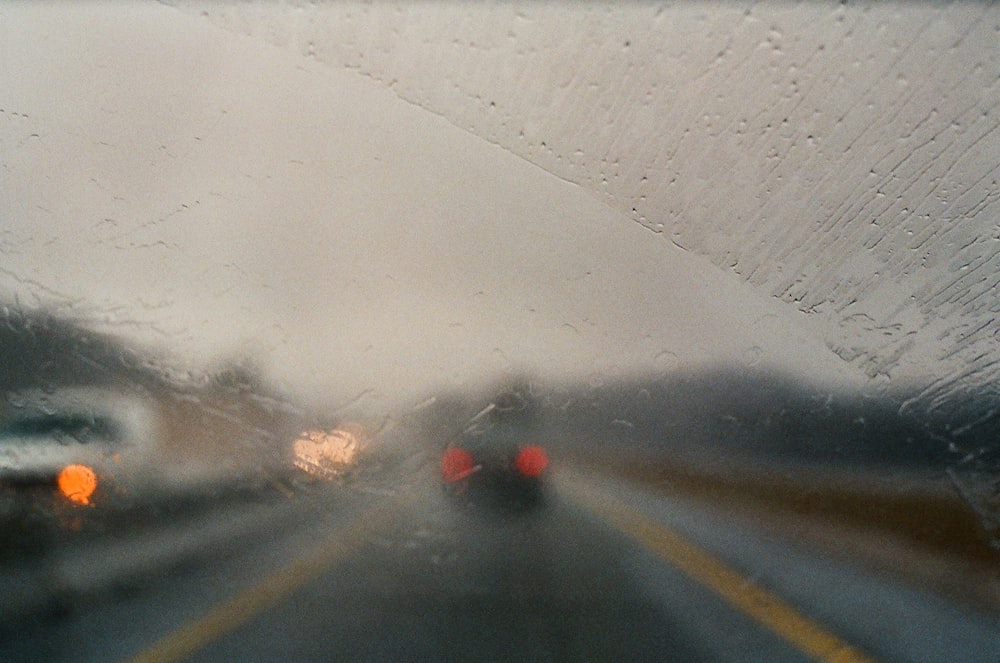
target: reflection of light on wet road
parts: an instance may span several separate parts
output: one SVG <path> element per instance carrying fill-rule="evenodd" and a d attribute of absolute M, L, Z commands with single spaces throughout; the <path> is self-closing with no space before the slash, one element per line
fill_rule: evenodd
<path fill-rule="evenodd" d="M 238 628 L 294 592 L 312 582 L 359 550 L 367 542 L 384 533 L 399 520 L 415 497 L 415 493 L 407 492 L 358 514 L 353 520 L 307 554 L 249 588 L 217 606 L 200 619 L 165 637 L 131 659 L 131 663 L 166 663 L 182 660 L 213 641 Z"/>
<path fill-rule="evenodd" d="M 799 612 L 779 597 L 756 584 L 677 533 L 665 527 L 613 495 L 594 486 L 583 477 L 571 476 L 560 487 L 561 491 L 587 509 L 640 543 L 660 558 L 676 567 L 732 604 L 743 612 L 781 636 L 816 660 L 826 663 L 866 663 L 872 660 Z"/>
<path fill-rule="evenodd" d="M 82 505 L 90 505 L 90 498 L 97 488 L 98 482 L 95 472 L 89 467 L 85 465 L 74 464 L 66 467 L 60 472 L 57 478 L 57 484 L 60 491 L 69 501 Z"/>

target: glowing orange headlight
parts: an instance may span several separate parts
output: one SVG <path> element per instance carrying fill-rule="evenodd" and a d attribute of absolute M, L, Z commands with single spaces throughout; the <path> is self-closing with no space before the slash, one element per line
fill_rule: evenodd
<path fill-rule="evenodd" d="M 98 480 L 95 471 L 86 465 L 75 464 L 65 467 L 59 474 L 57 480 L 58 487 L 63 496 L 72 502 L 82 505 L 89 505 L 91 497 L 97 488 Z"/>

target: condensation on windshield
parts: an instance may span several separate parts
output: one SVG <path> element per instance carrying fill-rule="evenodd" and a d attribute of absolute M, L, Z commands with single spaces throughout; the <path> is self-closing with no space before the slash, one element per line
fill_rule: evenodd
<path fill-rule="evenodd" d="M 695 3 L 668 5 L 268 4 L 177 3 L 144 6 L 7 6 L 0 10 L 5 63 L 0 104 L 4 172 L 0 280 L 6 333 L 24 348 L 20 373 L 3 383 L 5 461 L 19 473 L 48 454 L 60 465 L 72 437 L 98 481 L 83 507 L 96 505 L 119 466 L 135 462 L 134 481 L 177 481 L 191 490 L 221 476 L 294 493 L 290 466 L 318 481 L 340 485 L 378 454 L 430 454 L 477 415 L 501 386 L 517 383 L 544 415 L 538 425 L 577 455 L 620 458 L 624 473 L 655 466 L 692 490 L 722 490 L 809 506 L 806 485 L 834 484 L 852 518 L 873 498 L 902 509 L 897 525 L 939 539 L 960 535 L 914 522 L 907 495 L 942 505 L 943 520 L 970 508 L 980 529 L 998 545 L 998 309 L 995 293 L 1000 282 L 1000 145 L 996 101 L 1000 93 L 1000 11 L 992 4 Z M 424 450 L 402 450 L 408 436 L 434 440 Z"/>
<path fill-rule="evenodd" d="M 1000 20 L 996 6 L 982 3 L 929 4 L 701 3 L 620 7 L 602 4 L 573 8 L 518 3 L 488 8 L 441 4 L 402 7 L 303 4 L 281 9 L 240 6 L 208 7 L 179 0 L 169 4 L 237 34 L 263 41 L 329 66 L 374 79 L 394 94 L 586 191 L 611 209 L 804 315 L 802 324 L 865 383 L 863 393 L 889 397 L 903 419 L 916 416 L 951 461 L 950 478 L 991 530 L 997 529 L 997 342 L 1000 332 L 995 292 L 1000 284 L 1000 134 L 997 114 Z M 643 354 L 647 366 L 664 356 L 689 358 L 699 351 L 678 343 Z M 796 355 L 796 369 L 824 381 L 829 367 Z M 755 363 L 759 348 L 747 343 L 743 363 Z M 569 234 L 587 233 L 582 222 Z"/>

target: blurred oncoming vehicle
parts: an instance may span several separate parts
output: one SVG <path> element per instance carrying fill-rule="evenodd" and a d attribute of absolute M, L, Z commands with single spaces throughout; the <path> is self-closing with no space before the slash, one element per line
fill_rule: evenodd
<path fill-rule="evenodd" d="M 329 480 L 342 477 L 357 467 L 362 453 L 367 446 L 369 437 L 365 429 L 358 424 L 348 423 L 332 429 L 326 430 L 318 428 L 303 431 L 293 443 L 293 465 L 310 477 Z"/>

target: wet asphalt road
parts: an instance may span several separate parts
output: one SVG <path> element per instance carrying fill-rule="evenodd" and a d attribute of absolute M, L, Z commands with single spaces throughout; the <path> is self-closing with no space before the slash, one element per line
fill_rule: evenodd
<path fill-rule="evenodd" d="M 396 478 L 319 490 L 261 507 L 252 528 L 212 539 L 212 531 L 225 531 L 232 519 L 226 512 L 191 527 L 211 541 L 199 555 L 158 562 L 140 574 L 67 599 L 57 612 L 45 611 L 0 631 L 0 661 L 601 661 L 618 660 L 707 661 L 907 660 L 996 661 L 1000 640 L 989 617 L 961 612 L 909 588 L 898 588 L 823 557 L 789 548 L 789 543 L 731 526 L 725 516 L 682 501 L 668 504 L 634 489 L 578 475 L 557 473 L 538 508 L 510 507 L 505 499 L 447 500 L 428 471 Z M 662 525 L 698 544 L 694 552 L 655 542 Z M 739 605 L 739 593 L 759 584 L 789 603 L 770 606 L 771 594 L 749 594 L 748 605 Z M 107 548 L 106 556 L 126 556 L 136 547 L 125 540 Z M 721 558 L 733 572 L 733 580 L 711 565 Z M 928 637 L 925 621 L 948 633 Z M 643 520 L 628 524 L 632 513 L 647 513 Z M 597 485 L 587 497 L 578 486 Z M 896 616 L 880 618 L 887 606 Z M 643 527 L 653 533 L 641 542 Z"/>

